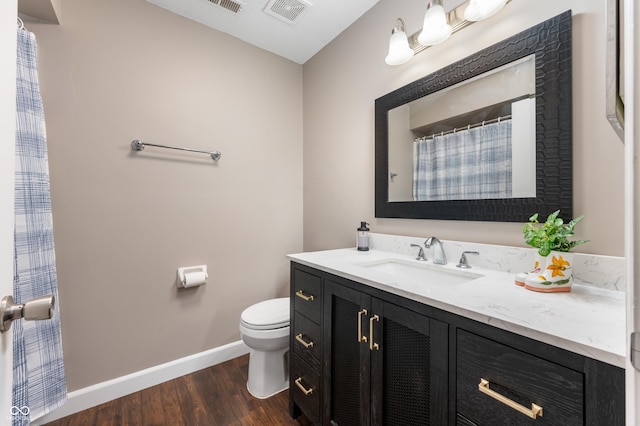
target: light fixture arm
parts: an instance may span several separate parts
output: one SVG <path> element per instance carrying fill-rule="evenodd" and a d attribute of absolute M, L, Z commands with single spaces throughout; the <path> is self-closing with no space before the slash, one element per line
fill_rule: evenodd
<path fill-rule="evenodd" d="M 392 35 L 400 31 L 403 32 L 405 32 L 405 24 L 402 18 L 397 18 L 395 24 L 394 28 L 392 30 Z"/>

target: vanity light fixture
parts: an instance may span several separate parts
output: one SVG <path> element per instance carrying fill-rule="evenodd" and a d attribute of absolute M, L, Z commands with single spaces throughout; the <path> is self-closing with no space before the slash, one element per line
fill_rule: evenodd
<path fill-rule="evenodd" d="M 465 9 L 464 18 L 468 21 L 478 21 L 486 19 L 492 16 L 501 10 L 506 4 L 508 0 L 470 0 L 469 6 Z"/>
<path fill-rule="evenodd" d="M 400 65 L 407 62 L 412 59 L 415 53 L 410 47 L 407 36 L 405 32 L 405 26 L 404 21 L 400 18 L 398 18 L 392 32 L 389 42 L 389 52 L 384 61 L 389 65 Z"/>
<path fill-rule="evenodd" d="M 406 35 L 404 22 L 400 17 L 396 21 L 389 43 L 389 52 L 384 61 L 389 65 L 401 65 L 411 60 L 414 55 L 421 52 L 429 47 L 443 42 L 455 33 L 477 21 L 489 18 L 500 11 L 510 0 L 468 0 L 447 13 L 442 4 L 442 0 L 432 0 L 428 4 L 424 19 L 423 28 L 410 36 Z"/>
<path fill-rule="evenodd" d="M 434 0 L 428 4 L 424 18 L 424 22 L 422 31 L 418 37 L 418 41 L 421 45 L 428 46 L 438 44 L 448 39 L 452 32 L 452 27 L 448 24 L 446 14 L 441 0 Z"/>

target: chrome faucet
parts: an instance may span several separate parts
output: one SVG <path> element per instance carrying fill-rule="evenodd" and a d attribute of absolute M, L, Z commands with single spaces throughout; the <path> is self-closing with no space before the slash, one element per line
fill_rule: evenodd
<path fill-rule="evenodd" d="M 424 245 L 427 249 L 434 245 L 434 258 L 433 263 L 436 264 L 445 265 L 447 264 L 446 255 L 445 255 L 442 242 L 436 237 L 433 236 L 428 238 L 424 243 Z"/>

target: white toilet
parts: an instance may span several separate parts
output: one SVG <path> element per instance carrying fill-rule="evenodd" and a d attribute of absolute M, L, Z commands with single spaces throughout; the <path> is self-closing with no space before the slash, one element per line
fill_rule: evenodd
<path fill-rule="evenodd" d="M 242 341 L 250 348 L 250 356 L 247 387 L 248 391 L 254 396 L 261 399 L 267 398 L 288 388 L 289 384 L 287 360 L 286 356 L 289 349 L 290 319 L 290 299 L 288 297 L 268 300 L 253 305 L 245 309 L 241 314 L 240 329 Z"/>

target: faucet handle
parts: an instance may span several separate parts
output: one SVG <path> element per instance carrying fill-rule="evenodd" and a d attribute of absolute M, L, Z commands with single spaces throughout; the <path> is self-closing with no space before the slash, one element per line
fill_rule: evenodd
<path fill-rule="evenodd" d="M 474 254 L 479 255 L 479 252 L 475 251 L 463 251 L 460 258 L 459 262 L 457 265 L 458 268 L 463 268 L 467 269 L 471 268 L 471 267 L 468 262 L 466 255 L 469 254 Z"/>
<path fill-rule="evenodd" d="M 417 258 L 416 256 L 416 260 L 421 261 L 426 261 L 427 259 L 424 252 L 423 248 L 419 245 L 415 244 L 411 244 L 410 246 L 419 248 L 419 252 Z"/>

